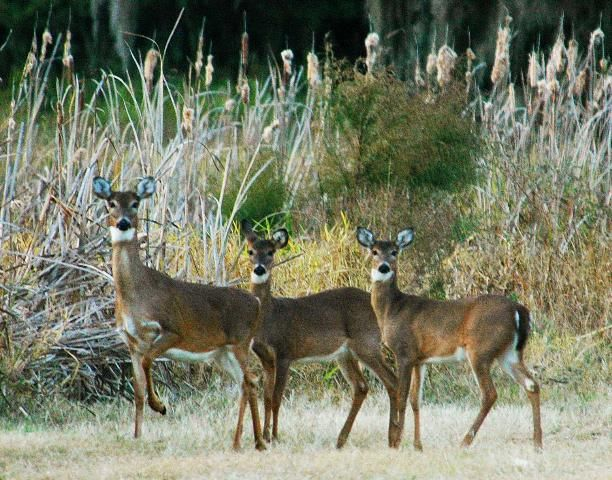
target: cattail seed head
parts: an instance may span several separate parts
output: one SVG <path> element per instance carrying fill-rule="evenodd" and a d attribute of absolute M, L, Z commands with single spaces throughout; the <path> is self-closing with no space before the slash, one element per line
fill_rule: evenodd
<path fill-rule="evenodd" d="M 603 40 L 605 36 L 604 33 L 601 28 L 597 29 L 591 33 L 590 40 L 590 45 L 593 46 L 598 44 Z"/>
<path fill-rule="evenodd" d="M 563 35 L 559 34 L 552 49 L 550 58 L 549 62 L 551 62 L 556 70 L 556 72 L 562 72 L 565 66 L 564 55 L 564 50 Z"/>
<path fill-rule="evenodd" d="M 378 54 L 378 50 L 380 43 L 380 39 L 379 35 L 375 32 L 370 32 L 367 36 L 365 40 L 366 54 L 366 61 L 365 61 L 368 73 L 372 73 L 377 59 Z"/>
<path fill-rule="evenodd" d="M 421 88 L 425 86 L 425 80 L 422 73 L 420 65 L 420 62 L 417 60 L 415 67 L 414 78 L 415 84 L 417 88 Z"/>
<path fill-rule="evenodd" d="M 545 79 L 542 79 L 537 82 L 538 95 L 543 98 L 548 92 L 548 85 Z"/>
<path fill-rule="evenodd" d="M 236 101 L 234 99 L 230 98 L 226 100 L 224 104 L 224 108 L 225 112 L 229 112 L 233 111 L 236 105 Z"/>
<path fill-rule="evenodd" d="M 241 41 L 241 56 L 242 72 L 245 77 L 247 74 L 248 63 L 249 47 L 249 36 L 246 31 L 242 34 Z"/>
<path fill-rule="evenodd" d="M 24 77 L 31 74 L 31 73 L 36 65 L 36 61 L 37 62 L 35 53 L 32 51 L 30 51 L 27 56 L 24 68 Z"/>
<path fill-rule="evenodd" d="M 437 58 L 436 54 L 432 52 L 428 55 L 426 65 L 426 72 L 428 76 L 433 76 L 436 72 Z"/>
<path fill-rule="evenodd" d="M 497 35 L 495 57 L 494 64 L 491 75 L 491 80 L 495 85 L 508 74 L 509 68 L 509 59 L 510 29 L 510 24 L 512 20 L 511 16 L 506 16 L 504 22 L 504 27 L 498 29 Z"/>
<path fill-rule="evenodd" d="M 508 86 L 508 97 L 506 106 L 508 113 L 512 115 L 515 112 L 516 108 L 516 103 L 515 90 L 514 83 L 510 83 Z"/>
<path fill-rule="evenodd" d="M 8 122 L 8 127 L 9 133 L 15 129 L 16 127 L 16 123 L 14 119 L 15 110 L 16 104 L 15 100 L 12 100 L 10 106 L 10 116 Z"/>
<path fill-rule="evenodd" d="M 47 46 L 52 44 L 53 40 L 52 36 L 48 29 L 45 29 L 42 36 L 42 41 L 40 59 L 41 62 L 45 60 L 46 54 Z"/>
<path fill-rule="evenodd" d="M 589 72 L 587 66 L 581 70 L 576 79 L 573 90 L 574 95 L 581 96 L 585 89 L 587 85 Z"/>
<path fill-rule="evenodd" d="M 468 71 L 472 69 L 473 62 L 476 58 L 476 56 L 474 52 L 471 48 L 467 48 L 466 52 L 467 64 L 467 69 Z"/>
<path fill-rule="evenodd" d="M 530 88 L 536 88 L 540 75 L 541 68 L 537 58 L 537 55 L 535 51 L 533 51 L 529 54 L 528 75 L 528 80 Z"/>
<path fill-rule="evenodd" d="M 214 68 L 212 63 L 213 57 L 213 55 L 208 55 L 207 60 L 207 62 L 205 70 L 205 84 L 206 88 L 209 88 L 212 83 L 213 79 Z"/>
<path fill-rule="evenodd" d="M 63 55 L 62 62 L 65 68 L 72 72 L 74 64 L 74 60 L 71 51 L 71 31 L 67 29 L 66 37 L 63 48 Z"/>
<path fill-rule="evenodd" d="M 311 88 L 316 88 L 320 84 L 319 63 L 318 57 L 313 52 L 309 52 L 307 56 L 307 79 L 309 84 Z"/>
<path fill-rule="evenodd" d="M 182 115 L 183 118 L 181 126 L 187 135 L 191 135 L 193 130 L 194 109 L 188 107 L 185 105 L 183 106 Z"/>
<path fill-rule="evenodd" d="M 438 84 L 442 87 L 444 87 L 450 83 L 452 79 L 452 71 L 454 70 L 457 54 L 448 45 L 444 45 L 438 50 L 437 63 L 437 78 Z"/>
<path fill-rule="evenodd" d="M 241 100 L 245 105 L 249 103 L 250 97 L 250 88 L 247 80 L 245 79 L 244 79 L 240 90 Z"/>
<path fill-rule="evenodd" d="M 294 57 L 292 50 L 288 49 L 285 49 L 280 53 L 283 63 L 284 72 L 287 78 L 291 76 L 292 72 L 292 61 Z"/>
<path fill-rule="evenodd" d="M 201 70 L 203 66 L 203 62 L 204 54 L 203 56 L 204 39 L 202 31 L 198 38 L 198 45 L 196 53 L 196 59 L 194 67 L 196 74 L 196 78 L 199 78 Z"/>
<path fill-rule="evenodd" d="M 154 73 L 155 69 L 157 65 L 159 53 L 155 49 L 151 48 L 147 53 L 145 58 L 144 67 L 144 76 L 146 83 L 147 87 L 147 91 L 151 91 L 153 83 Z"/>
<path fill-rule="evenodd" d="M 556 67 L 552 59 L 550 59 L 546 66 L 546 78 L 547 82 L 549 82 L 553 81 L 556 77 Z"/>
<path fill-rule="evenodd" d="M 578 56 L 578 43 L 575 39 L 571 39 L 568 43 L 567 54 L 567 63 L 566 72 L 569 79 L 572 80 L 575 75 L 576 63 Z"/>
<path fill-rule="evenodd" d="M 262 142 L 267 143 L 271 143 L 273 139 L 274 131 L 279 128 L 280 124 L 280 123 L 276 118 L 272 123 L 264 128 L 262 135 Z"/>

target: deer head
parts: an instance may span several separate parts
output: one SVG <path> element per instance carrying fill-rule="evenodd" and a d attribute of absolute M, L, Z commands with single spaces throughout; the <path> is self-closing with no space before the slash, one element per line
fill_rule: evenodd
<path fill-rule="evenodd" d="M 256 284 L 265 283 L 268 279 L 272 268 L 274 264 L 274 255 L 276 251 L 287 246 L 289 237 L 287 230 L 283 228 L 274 231 L 271 239 L 261 238 L 254 232 L 251 223 L 245 220 L 241 224 L 247 243 L 247 252 L 253 268 L 251 272 L 251 281 Z"/>
<path fill-rule="evenodd" d="M 357 239 L 360 244 L 370 251 L 372 262 L 371 277 L 373 282 L 386 282 L 391 280 L 397 271 L 397 261 L 399 253 L 409 245 L 411 244 L 414 238 L 414 232 L 412 228 L 408 228 L 399 232 L 395 241 L 385 240 L 377 240 L 374 234 L 369 230 L 360 226 L 357 230 Z"/>

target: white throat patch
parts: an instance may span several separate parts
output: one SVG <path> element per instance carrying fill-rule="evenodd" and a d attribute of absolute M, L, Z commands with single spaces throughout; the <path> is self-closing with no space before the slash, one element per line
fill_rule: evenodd
<path fill-rule="evenodd" d="M 120 230 L 115 227 L 110 227 L 111 237 L 112 243 L 132 241 L 135 235 L 135 228 L 130 228 L 124 231 Z"/>
<path fill-rule="evenodd" d="M 389 280 L 393 277 L 393 272 L 391 269 L 389 272 L 385 273 L 381 273 L 378 269 L 372 268 L 371 273 L 371 277 L 372 281 L 377 282 L 385 282 Z"/>
<path fill-rule="evenodd" d="M 268 271 L 266 273 L 262 275 L 258 275 L 253 272 L 251 272 L 251 282 L 255 284 L 262 284 L 268 281 L 270 274 Z"/>

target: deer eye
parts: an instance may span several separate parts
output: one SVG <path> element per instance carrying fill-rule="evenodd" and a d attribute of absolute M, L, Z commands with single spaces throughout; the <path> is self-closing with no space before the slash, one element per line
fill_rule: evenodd
<path fill-rule="evenodd" d="M 394 249 L 391 253 L 392 256 L 397 256 L 398 254 L 399 253 L 395 250 Z"/>
<path fill-rule="evenodd" d="M 109 201 L 109 204 L 111 208 L 117 208 L 118 206 L 117 202 L 113 200 Z"/>
<path fill-rule="evenodd" d="M 131 208 L 133 209 L 137 209 L 139 207 L 139 203 L 138 201 L 134 201 L 133 203 L 132 201 Z"/>
<path fill-rule="evenodd" d="M 372 254 L 375 256 L 378 255 L 378 251 L 376 250 L 372 250 Z"/>
<path fill-rule="evenodd" d="M 252 256 L 253 254 L 253 250 L 249 249 L 247 252 L 249 256 Z"/>
<path fill-rule="evenodd" d="M 271 250 L 267 252 L 268 256 L 273 256 L 273 253 L 275 253 Z"/>

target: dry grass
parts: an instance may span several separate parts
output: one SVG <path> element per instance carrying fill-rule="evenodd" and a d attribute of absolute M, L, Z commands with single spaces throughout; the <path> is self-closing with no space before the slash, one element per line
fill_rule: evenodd
<path fill-rule="evenodd" d="M 486 420 L 472 448 L 462 451 L 458 446 L 459 440 L 477 412 L 475 403 L 439 405 L 426 404 L 422 409 L 422 430 L 425 452 L 416 454 L 410 445 L 411 419 L 408 412 L 407 429 L 401 449 L 397 452 L 386 447 L 387 399 L 379 392 L 368 397 L 357 419 L 347 447 L 341 451 L 334 449 L 335 439 L 349 406 L 347 395 L 338 400 L 327 395 L 312 400 L 304 396 L 288 396 L 281 412 L 281 441 L 262 453 L 254 451 L 250 437 L 243 437 L 243 451 L 235 454 L 230 448 L 236 405 L 233 399 L 237 394 L 221 388 L 172 405 L 168 417 L 160 417 L 147 410 L 144 439 L 135 441 L 129 437 L 132 408 L 126 402 L 93 406 L 94 416 L 69 406 L 60 426 L 43 420 L 7 426 L 0 434 L 0 478 L 12 479 L 153 478 L 319 478 L 323 479 L 360 478 L 485 478 L 489 479 L 516 478 L 558 479 L 610 478 L 612 467 L 610 430 L 612 410 L 609 392 L 589 403 L 573 399 L 543 404 L 545 450 L 539 454 L 532 448 L 530 411 L 524 398 L 518 403 L 498 405 Z"/>

